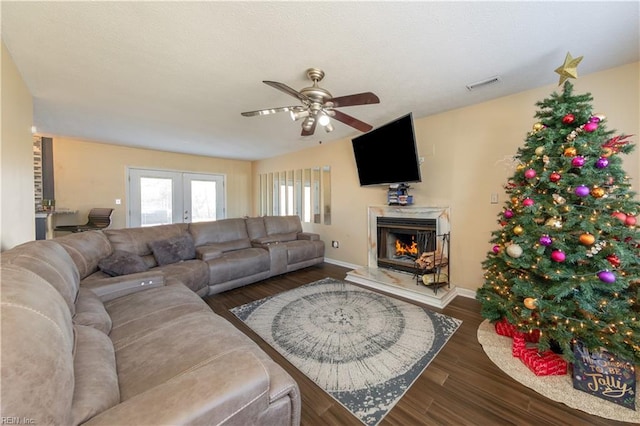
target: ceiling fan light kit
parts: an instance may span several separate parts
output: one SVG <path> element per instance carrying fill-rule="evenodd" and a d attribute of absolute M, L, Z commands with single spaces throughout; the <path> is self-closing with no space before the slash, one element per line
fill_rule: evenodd
<path fill-rule="evenodd" d="M 292 106 L 271 108 L 240 113 L 244 116 L 248 117 L 266 115 L 274 113 L 288 111 L 292 120 L 297 121 L 304 118 L 302 125 L 302 136 L 314 135 L 316 124 L 322 125 L 327 133 L 335 130 L 329 117 L 331 117 L 360 131 L 367 132 L 372 129 L 372 126 L 334 108 L 380 103 L 379 99 L 373 92 L 367 92 L 334 98 L 329 91 L 318 86 L 318 82 L 322 80 L 325 74 L 322 70 L 315 68 L 309 68 L 306 75 L 313 83 L 311 87 L 307 87 L 297 91 L 282 83 L 271 81 L 262 82 L 297 99 L 301 102 L 303 106 Z"/>

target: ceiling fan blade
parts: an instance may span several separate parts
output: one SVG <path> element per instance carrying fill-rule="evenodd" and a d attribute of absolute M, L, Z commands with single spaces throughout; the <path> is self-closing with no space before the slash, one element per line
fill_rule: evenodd
<path fill-rule="evenodd" d="M 247 117 L 267 115 L 276 113 L 281 112 L 292 111 L 296 110 L 300 108 L 299 106 L 289 106 L 283 107 L 272 108 L 254 111 L 242 112 L 241 115 Z"/>
<path fill-rule="evenodd" d="M 334 113 L 333 118 L 358 130 L 362 132 L 367 132 L 369 131 L 374 127 L 353 117 L 349 115 L 343 113 L 337 110 L 331 111 Z"/>
<path fill-rule="evenodd" d="M 317 119 L 316 121 L 315 119 L 311 127 L 308 131 L 303 128 L 301 134 L 301 136 L 310 136 L 314 134 L 317 123 Z"/>
<path fill-rule="evenodd" d="M 296 98 L 305 103 L 310 102 L 310 99 L 305 95 L 301 93 L 282 83 L 271 81 L 264 81 L 262 82 L 285 93 Z"/>
<path fill-rule="evenodd" d="M 332 103 L 334 107 L 345 107 L 350 106 L 371 104 L 375 104 L 380 102 L 378 96 L 371 92 L 365 92 L 363 93 L 355 94 L 333 98 L 326 101 Z"/>

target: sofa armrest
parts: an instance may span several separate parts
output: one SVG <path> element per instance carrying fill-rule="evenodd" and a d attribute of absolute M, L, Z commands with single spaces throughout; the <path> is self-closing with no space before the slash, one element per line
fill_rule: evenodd
<path fill-rule="evenodd" d="M 223 251 L 217 248 L 206 246 L 196 247 L 196 258 L 206 262 L 206 261 L 222 257 Z"/>
<path fill-rule="evenodd" d="M 277 244 L 281 241 L 278 237 L 270 236 L 264 236 L 266 237 L 262 237 L 251 240 L 252 245 L 253 247 L 264 248 L 272 244 Z"/>
<path fill-rule="evenodd" d="M 271 379 L 266 366 L 256 355 L 239 347 L 238 349 L 216 357 L 185 373 L 174 377 L 166 382 L 120 403 L 92 418 L 84 425 L 104 425 L 127 424 L 145 425 L 226 424 L 246 425 L 259 423 L 262 416 L 272 402 L 269 397 L 275 393 L 270 389 Z M 278 398 L 291 397 L 291 415 L 278 423 L 293 425 L 298 407 L 297 390 L 294 385 L 289 389 L 278 389 Z"/>
<path fill-rule="evenodd" d="M 160 287 L 164 286 L 164 274 L 160 271 L 154 271 L 149 271 L 114 277 L 100 278 L 89 280 L 82 282 L 82 286 L 91 290 L 104 302 L 120 297 L 150 288 Z"/>
<path fill-rule="evenodd" d="M 306 240 L 315 241 L 320 240 L 320 238 L 319 234 L 315 233 L 303 232 L 297 234 L 297 239 L 300 240 Z"/>

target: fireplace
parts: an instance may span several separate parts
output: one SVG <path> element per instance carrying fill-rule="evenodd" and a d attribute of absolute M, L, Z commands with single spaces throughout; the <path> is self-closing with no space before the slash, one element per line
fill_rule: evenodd
<path fill-rule="evenodd" d="M 413 272 L 415 267 L 415 260 L 421 253 L 436 250 L 437 220 L 432 218 L 377 217 L 376 224 L 377 246 L 378 250 L 377 257 L 377 266 L 405 271 Z"/>

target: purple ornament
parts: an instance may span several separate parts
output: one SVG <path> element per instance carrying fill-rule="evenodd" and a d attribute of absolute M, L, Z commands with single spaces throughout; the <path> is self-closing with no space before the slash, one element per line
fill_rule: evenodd
<path fill-rule="evenodd" d="M 500 251 L 500 246 L 498 245 L 494 245 L 492 249 L 492 250 L 494 254 L 498 254 Z"/>
<path fill-rule="evenodd" d="M 609 283 L 614 283 L 616 280 L 615 274 L 607 270 L 603 270 L 603 271 L 598 272 L 597 276 L 602 282 Z"/>
<path fill-rule="evenodd" d="M 581 186 L 576 187 L 574 192 L 577 196 L 581 197 L 585 197 L 589 195 L 590 191 L 590 190 L 587 186 L 583 185 L 579 185 Z"/>
<path fill-rule="evenodd" d="M 572 166 L 575 167 L 582 167 L 585 163 L 585 157 L 581 156 L 577 156 L 572 158 Z"/>
<path fill-rule="evenodd" d="M 598 123 L 601 121 L 599 117 L 595 116 L 591 116 L 593 117 L 590 117 L 589 122 Z"/>
<path fill-rule="evenodd" d="M 523 206 L 528 207 L 533 205 L 535 201 L 530 198 L 525 198 L 523 201 Z"/>
<path fill-rule="evenodd" d="M 546 235 L 542 235 L 539 240 L 540 244 L 544 246 L 548 246 L 552 245 L 553 241 L 551 237 L 550 236 L 545 234 Z"/>
<path fill-rule="evenodd" d="M 507 210 L 505 211 L 504 212 L 504 217 L 508 219 L 512 218 L 514 214 L 512 210 Z"/>
<path fill-rule="evenodd" d="M 608 159 L 604 157 L 600 157 L 596 162 L 595 164 L 596 168 L 601 169 L 605 168 L 609 165 L 609 161 Z"/>
<path fill-rule="evenodd" d="M 591 122 L 585 124 L 583 128 L 585 132 L 594 132 L 598 127 L 598 123 L 593 121 L 589 121 Z"/>

